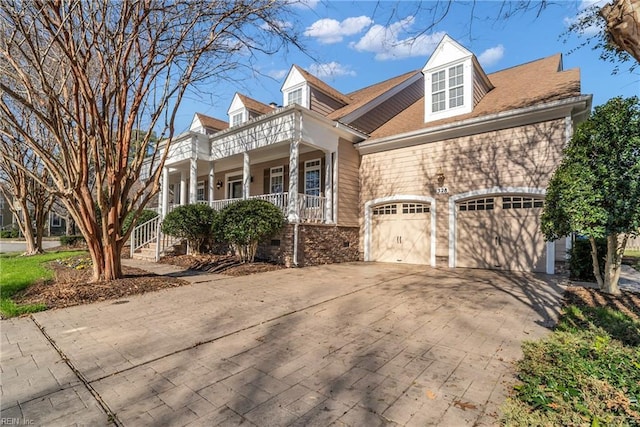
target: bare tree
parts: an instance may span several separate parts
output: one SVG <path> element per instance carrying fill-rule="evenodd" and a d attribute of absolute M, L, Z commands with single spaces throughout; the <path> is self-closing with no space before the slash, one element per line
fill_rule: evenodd
<path fill-rule="evenodd" d="M 14 137 L 15 133 L 5 128 L 0 128 L 0 191 L 6 200 L 10 201 L 10 209 L 16 218 L 19 228 L 26 240 L 26 250 L 24 255 L 32 255 L 43 252 L 42 241 L 49 213 L 53 204 L 55 197 L 54 193 L 48 191 L 41 183 L 49 181 L 49 174 L 42 161 L 29 146 Z M 38 138 L 43 146 L 48 145 L 53 153 L 52 141 L 47 139 L 47 131 L 32 120 L 23 118 L 20 126 L 34 138 Z"/>
<path fill-rule="evenodd" d="M 129 212 L 139 215 L 150 198 L 159 191 L 159 181 L 174 132 L 174 119 L 185 92 L 196 83 L 213 84 L 240 66 L 250 66 L 256 52 L 276 52 L 284 44 L 297 42 L 286 22 L 290 2 L 270 0 L 243 1 L 211 0 L 124 0 L 119 2 L 74 0 L 60 1 L 33 0 L 24 2 L 0 2 L 0 121 L 8 124 L 18 132 L 17 138 L 23 141 L 41 158 L 52 177 L 51 183 L 40 182 L 52 192 L 57 192 L 86 240 L 93 262 L 93 280 L 111 280 L 122 276 L 120 253 L 130 231 L 122 233 L 122 223 Z M 49 130 L 59 149 L 59 155 L 51 156 L 50 150 L 20 127 L 15 105 L 28 110 Z M 152 152 L 150 178 L 141 185 L 136 185 L 148 153 Z M 163 150 L 158 149 L 161 140 L 167 141 Z M 158 137 L 158 142 L 152 141 L 153 130 Z"/>

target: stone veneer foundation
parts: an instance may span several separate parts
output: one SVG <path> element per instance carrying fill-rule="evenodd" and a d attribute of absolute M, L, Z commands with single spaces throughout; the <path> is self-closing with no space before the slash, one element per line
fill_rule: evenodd
<path fill-rule="evenodd" d="M 298 224 L 298 241 L 297 264 L 295 266 L 293 253 L 295 224 L 286 224 L 280 234 L 262 243 L 258 249 L 257 257 L 272 260 L 283 264 L 288 267 L 299 266 L 305 266 L 357 261 L 362 259 L 359 249 L 359 228 L 319 224 Z"/>

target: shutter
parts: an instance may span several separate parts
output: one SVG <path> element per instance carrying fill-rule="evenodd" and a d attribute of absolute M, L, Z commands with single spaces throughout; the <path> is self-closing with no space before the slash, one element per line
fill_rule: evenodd
<path fill-rule="evenodd" d="M 263 194 L 269 194 L 270 192 L 270 168 L 266 168 L 264 169 L 263 180 Z"/>
<path fill-rule="evenodd" d="M 283 192 L 288 192 L 289 190 L 289 165 L 287 164 L 285 164 L 283 170 L 284 179 L 283 180 Z"/>

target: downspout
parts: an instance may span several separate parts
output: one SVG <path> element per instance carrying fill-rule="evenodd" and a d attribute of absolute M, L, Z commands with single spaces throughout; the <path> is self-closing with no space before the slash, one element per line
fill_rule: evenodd
<path fill-rule="evenodd" d="M 293 263 L 295 267 L 298 267 L 298 240 L 299 228 L 299 224 L 297 221 L 294 225 L 293 247 Z"/>

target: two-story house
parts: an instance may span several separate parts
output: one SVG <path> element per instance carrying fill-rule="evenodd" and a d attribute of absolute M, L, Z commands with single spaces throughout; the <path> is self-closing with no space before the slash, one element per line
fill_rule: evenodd
<path fill-rule="evenodd" d="M 298 265 L 355 260 L 416 263 L 434 266 L 467 267 L 553 272 L 555 259 L 564 258 L 565 242 L 545 243 L 538 227 L 546 186 L 577 123 L 588 116 L 592 96 L 581 94 L 579 70 L 563 70 L 561 54 L 555 55 L 486 75 L 474 54 L 446 35 L 422 69 L 412 71 L 350 93 L 342 93 L 294 64 L 282 85 L 282 106 L 269 105 L 236 93 L 228 110 L 228 122 L 197 114 L 189 131 L 173 139 L 163 173 L 160 201 L 162 216 L 175 204 L 208 203 L 217 210 L 239 199 L 261 198 L 281 207 L 288 221 L 283 234 L 271 241 L 272 249 L 287 264 Z"/>

